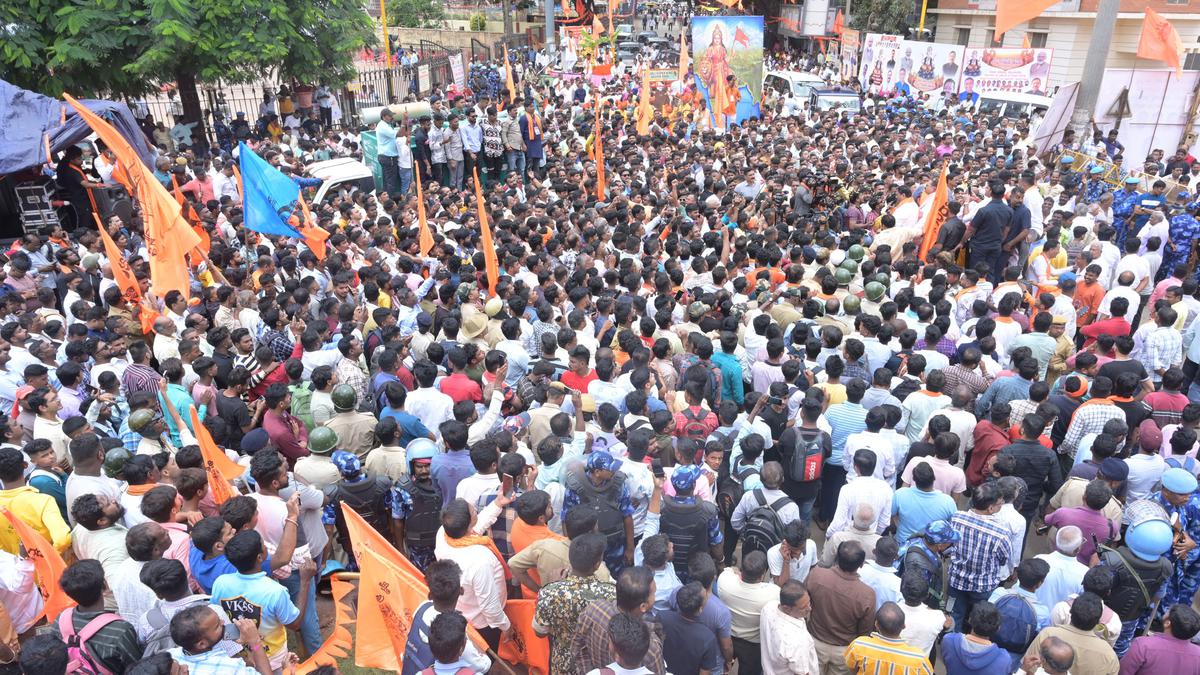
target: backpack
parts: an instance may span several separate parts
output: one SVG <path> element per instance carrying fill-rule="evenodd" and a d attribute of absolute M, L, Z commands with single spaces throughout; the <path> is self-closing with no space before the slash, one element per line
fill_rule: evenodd
<path fill-rule="evenodd" d="M 299 385 L 290 385 L 289 390 L 292 396 L 292 401 L 289 412 L 303 423 L 310 432 L 315 426 L 311 410 L 312 389 L 306 384 Z"/>
<path fill-rule="evenodd" d="M 152 630 L 146 638 L 143 656 L 150 656 L 157 653 L 167 651 L 177 646 L 170 634 L 170 621 L 163 612 L 161 605 L 157 603 L 146 612 L 146 620 Z M 197 595 L 192 603 L 184 606 L 180 610 L 200 604 L 209 604 L 210 595 Z"/>
<path fill-rule="evenodd" d="M 694 440 L 702 446 L 709 435 L 709 427 L 705 422 L 707 415 L 705 412 L 695 413 L 690 406 L 682 411 L 685 421 L 682 427 L 682 437 Z"/>
<path fill-rule="evenodd" d="M 741 536 L 743 555 L 756 550 L 766 552 L 772 547 L 782 542 L 784 534 L 784 526 L 779 517 L 780 510 L 793 501 L 785 495 L 769 505 L 763 491 L 756 489 L 753 494 L 758 505 L 748 516 L 743 526 Z"/>
<path fill-rule="evenodd" d="M 1001 617 L 999 628 L 993 637 L 993 642 L 1012 653 L 1024 653 L 1038 633 L 1038 625 L 1036 609 L 1030 600 L 1016 593 L 1002 597 L 995 605 Z"/>
<path fill-rule="evenodd" d="M 744 494 L 744 481 L 747 476 L 760 474 L 759 470 L 752 464 L 739 467 L 721 480 L 717 490 L 716 501 L 717 507 L 723 521 L 728 521 Z"/>
<path fill-rule="evenodd" d="M 102 665 L 89 651 L 86 643 L 108 624 L 123 620 L 117 613 L 105 612 L 89 621 L 77 634 L 74 628 L 73 617 L 75 608 L 68 608 L 60 614 L 57 622 L 63 641 L 67 644 L 68 663 L 66 672 L 87 675 L 116 675 Z"/>
<path fill-rule="evenodd" d="M 1172 468 L 1181 468 L 1186 470 L 1194 475 L 1196 474 L 1196 460 L 1191 457 L 1185 456 L 1185 461 L 1181 463 L 1179 460 L 1174 457 L 1169 457 L 1165 460 L 1167 465 Z"/>
<path fill-rule="evenodd" d="M 824 458 L 824 444 L 825 432 L 817 430 L 796 429 L 796 442 L 788 464 L 788 478 L 793 481 L 800 482 L 808 482 L 818 480 L 822 477 Z M 816 431 L 815 436 L 811 438 L 806 437 L 810 431 Z"/>

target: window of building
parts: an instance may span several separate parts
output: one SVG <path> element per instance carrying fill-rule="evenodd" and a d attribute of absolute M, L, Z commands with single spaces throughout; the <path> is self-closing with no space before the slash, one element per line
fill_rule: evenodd
<path fill-rule="evenodd" d="M 1191 0 L 1166 0 L 1166 5 L 1188 5 Z"/>
<path fill-rule="evenodd" d="M 1193 71 L 1200 70 L 1200 51 L 1190 51 L 1185 53 L 1185 57 L 1182 66 L 1183 70 L 1191 70 Z"/>
<path fill-rule="evenodd" d="M 954 43 L 965 47 L 969 45 L 971 30 L 969 27 L 955 27 L 955 38 Z"/>
<path fill-rule="evenodd" d="M 988 47 L 1001 47 L 1002 43 L 997 41 L 995 38 L 995 33 L 994 29 L 988 29 L 986 32 L 986 38 L 985 42 Z"/>
<path fill-rule="evenodd" d="M 1027 34 L 1029 37 L 1030 46 L 1033 48 L 1045 48 L 1047 43 L 1048 33 L 1046 32 L 1029 31 Z"/>

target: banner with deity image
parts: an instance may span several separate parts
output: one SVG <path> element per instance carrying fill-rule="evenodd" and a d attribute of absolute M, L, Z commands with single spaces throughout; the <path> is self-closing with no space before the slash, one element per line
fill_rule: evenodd
<path fill-rule="evenodd" d="M 763 16 L 695 16 L 692 20 L 692 56 L 697 87 L 715 118 L 714 127 L 725 128 L 728 122 L 740 123 L 752 117 L 761 116 L 760 106 L 763 77 Z"/>

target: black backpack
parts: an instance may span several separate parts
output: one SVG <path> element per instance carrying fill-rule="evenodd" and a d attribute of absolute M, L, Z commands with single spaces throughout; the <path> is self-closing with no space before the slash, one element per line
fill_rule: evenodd
<path fill-rule="evenodd" d="M 785 496 L 779 498 L 769 505 L 763 491 L 757 489 L 752 492 L 758 505 L 748 516 L 741 531 L 742 555 L 755 550 L 764 552 L 783 541 L 784 527 L 778 513 L 786 506 L 792 503 L 791 499 Z"/>
<path fill-rule="evenodd" d="M 745 465 L 734 468 L 729 475 L 720 480 L 716 497 L 716 505 L 723 521 L 728 521 L 744 494 L 744 480 L 751 475 L 757 475 L 761 472 L 753 465 Z"/>
<path fill-rule="evenodd" d="M 825 457 L 825 432 L 818 429 L 795 429 L 796 442 L 788 462 L 787 473 L 789 479 L 796 482 L 809 482 L 821 479 Z"/>

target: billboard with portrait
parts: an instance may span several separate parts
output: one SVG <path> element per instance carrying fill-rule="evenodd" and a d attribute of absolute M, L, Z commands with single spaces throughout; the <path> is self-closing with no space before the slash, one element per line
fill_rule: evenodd
<path fill-rule="evenodd" d="M 863 42 L 860 77 L 872 93 L 892 93 L 902 83 L 910 88 L 914 96 L 920 93 L 956 93 L 963 65 L 964 47 L 956 45 L 905 40 L 898 36 L 878 34 L 867 34 Z"/>
<path fill-rule="evenodd" d="M 1034 49 L 1012 48 L 967 48 L 963 68 L 963 88 L 968 78 L 974 91 L 982 94 L 998 92 L 1046 95 L 1051 91 L 1050 78 L 1053 50 L 1046 48 Z"/>
<path fill-rule="evenodd" d="M 724 86 L 733 77 L 734 86 L 727 90 L 727 96 L 734 99 L 726 102 L 731 110 L 736 107 L 735 121 L 740 123 L 750 118 L 759 116 L 763 75 L 763 16 L 695 16 L 692 20 L 692 55 L 697 87 L 709 108 L 713 109 L 711 95 L 715 93 L 719 82 Z"/>

